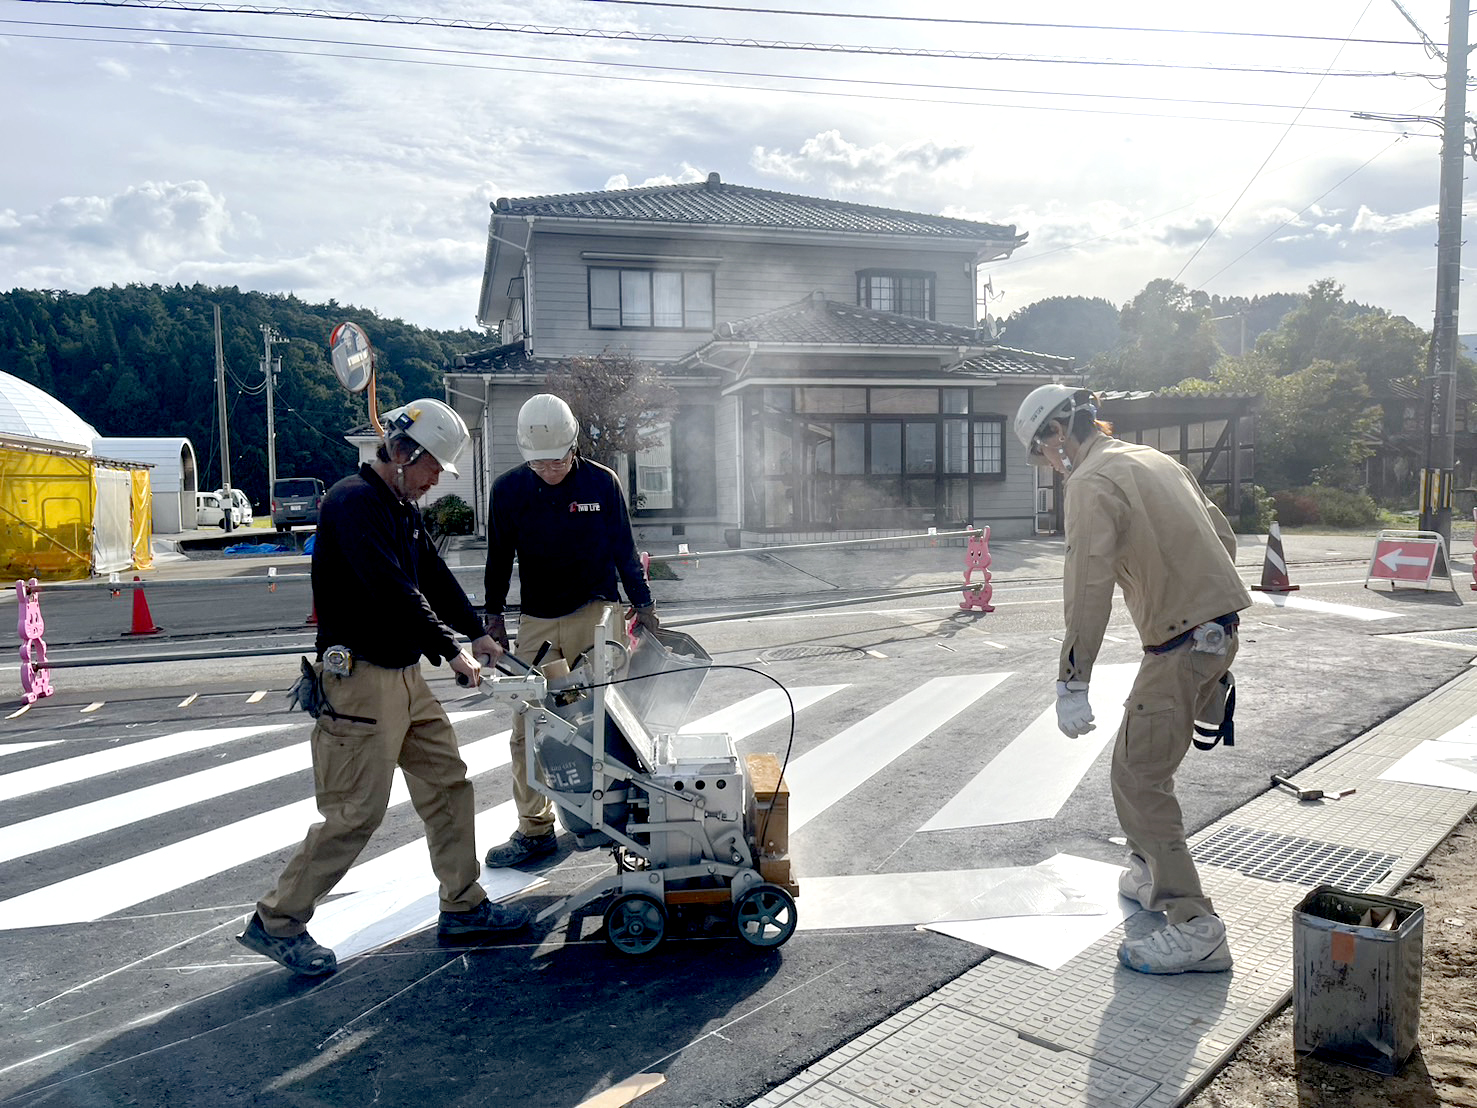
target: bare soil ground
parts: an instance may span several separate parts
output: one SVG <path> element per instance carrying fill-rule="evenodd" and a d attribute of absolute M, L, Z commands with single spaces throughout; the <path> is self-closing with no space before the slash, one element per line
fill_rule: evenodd
<path fill-rule="evenodd" d="M 1386 1076 L 1309 1056 L 1299 1056 L 1293 1049 L 1294 1003 L 1258 1029 L 1209 1085 L 1188 1102 L 1189 1108 L 1468 1108 L 1477 1108 L 1477 823 L 1471 813 L 1395 894 L 1424 906 L 1423 973 L 1419 1045 L 1396 1076 Z"/>

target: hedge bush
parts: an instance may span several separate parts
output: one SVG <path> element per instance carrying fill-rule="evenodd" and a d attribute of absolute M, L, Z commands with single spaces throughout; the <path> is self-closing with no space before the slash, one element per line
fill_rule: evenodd
<path fill-rule="evenodd" d="M 471 534 L 475 525 L 475 517 L 472 507 L 464 500 L 455 494 L 447 494 L 437 500 L 425 509 L 423 514 L 428 530 L 434 539 L 445 536 Z"/>
<path fill-rule="evenodd" d="M 1330 486 L 1315 485 L 1280 491 L 1274 494 L 1278 521 L 1287 527 L 1320 523 L 1332 527 L 1359 527 L 1371 525 L 1379 518 L 1379 508 L 1373 499 L 1364 492 L 1354 492 Z"/>

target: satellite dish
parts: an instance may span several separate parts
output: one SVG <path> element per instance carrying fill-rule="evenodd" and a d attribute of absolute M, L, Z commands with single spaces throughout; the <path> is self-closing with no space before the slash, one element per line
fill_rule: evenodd
<path fill-rule="evenodd" d="M 362 392 L 369 384 L 373 370 L 373 354 L 370 342 L 362 328 L 351 322 L 346 322 L 335 328 L 330 337 L 331 356 L 334 373 L 346 389 L 353 393 Z"/>

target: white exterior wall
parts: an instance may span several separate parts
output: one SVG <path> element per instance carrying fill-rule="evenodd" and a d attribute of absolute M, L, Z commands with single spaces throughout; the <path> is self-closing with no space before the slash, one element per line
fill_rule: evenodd
<path fill-rule="evenodd" d="M 97 457 L 151 465 L 150 477 L 153 505 L 152 532 L 172 535 L 196 528 L 196 495 L 198 491 L 198 468 L 192 445 L 187 438 L 119 438 L 99 437 L 92 441 L 92 452 Z"/>
<path fill-rule="evenodd" d="M 538 231 L 531 246 L 536 287 L 533 297 L 533 354 L 542 359 L 629 349 L 636 357 L 665 362 L 684 355 L 711 336 L 709 330 L 593 329 L 589 327 L 587 270 L 592 266 L 646 267 L 645 263 L 586 260 L 582 251 L 721 258 L 714 271 L 714 325 L 751 316 L 794 303 L 819 290 L 830 300 L 853 305 L 857 300 L 857 271 L 867 269 L 918 270 L 935 273 L 935 321 L 972 328 L 976 321 L 972 250 L 913 251 L 765 242 L 756 236 L 752 241 L 645 237 L 610 237 Z M 696 263 L 682 268 L 706 269 Z"/>

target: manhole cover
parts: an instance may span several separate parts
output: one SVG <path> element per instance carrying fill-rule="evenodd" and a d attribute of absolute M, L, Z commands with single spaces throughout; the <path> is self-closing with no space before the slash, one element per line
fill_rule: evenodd
<path fill-rule="evenodd" d="M 772 648 L 760 654 L 760 659 L 766 662 L 839 657 L 860 657 L 864 653 L 857 648 L 837 645 L 807 645 Z"/>
<path fill-rule="evenodd" d="M 1307 885 L 1334 884 L 1352 891 L 1363 891 L 1385 877 L 1398 859 L 1397 855 L 1362 850 L 1288 835 L 1228 825 L 1193 847 L 1191 852 L 1194 859 L 1233 869 L 1255 878 Z"/>

